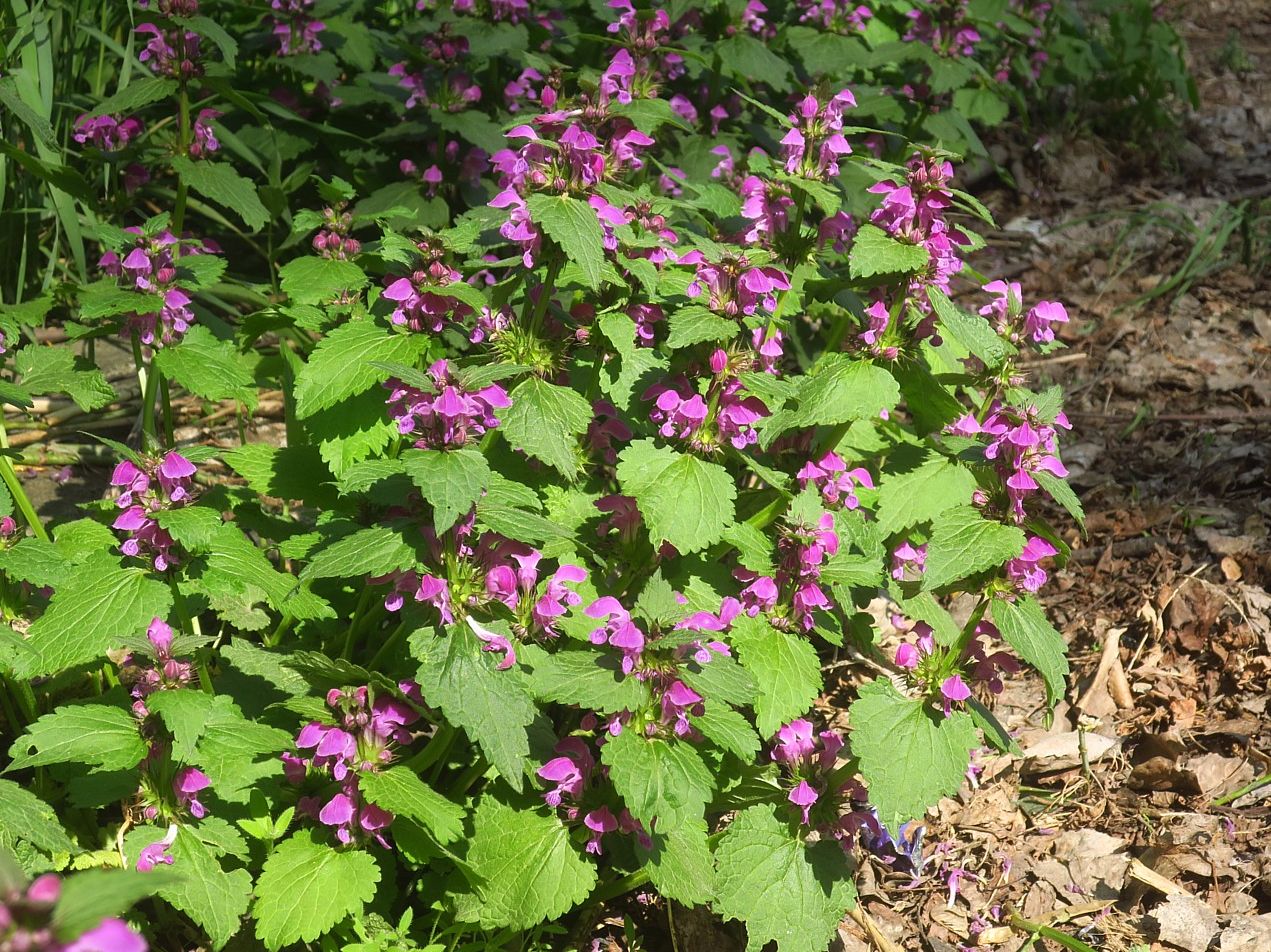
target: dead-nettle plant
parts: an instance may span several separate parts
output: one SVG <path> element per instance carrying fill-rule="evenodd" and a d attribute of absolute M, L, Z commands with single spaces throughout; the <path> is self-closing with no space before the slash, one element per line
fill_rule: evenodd
<path fill-rule="evenodd" d="M 0 466 L 13 505 L 0 528 L 3 608 L 15 626 L 0 633 L 3 715 L 15 739 L 0 790 L 0 837 L 17 858 L 0 869 L 0 938 L 68 950 L 225 945 L 240 932 L 271 951 L 331 935 L 332 948 L 409 948 L 573 920 L 638 888 L 744 922 L 751 949 L 822 950 L 854 900 L 854 868 L 868 852 L 919 878 L 924 811 L 961 787 L 977 747 L 1014 748 L 985 703 L 1025 664 L 1040 671 L 1051 704 L 1065 689 L 1064 645 L 1035 596 L 1069 548 L 1043 517 L 1051 499 L 1081 521 L 1058 450 L 1066 422 L 1058 390 L 1029 391 L 1019 355 L 1051 348 L 1066 311 L 966 265 L 987 211 L 955 186 L 951 156 L 881 130 L 858 90 L 812 78 L 771 54 L 761 5 L 639 12 L 617 1 L 607 24 L 584 3 L 532 13 L 524 3 L 491 3 L 482 17 L 426 11 L 366 23 L 277 1 L 268 21 L 223 26 L 188 0 L 163 0 L 132 37 L 143 75 L 72 123 L 78 150 L 48 181 L 69 201 L 90 178 L 108 187 L 89 233 L 102 247 L 89 281 L 51 281 L 45 294 L 0 312 L 9 357 L 0 396 L 19 407 L 52 392 L 94 411 L 119 396 L 81 343 L 123 336 L 136 354 L 139 450 L 117 443 L 107 502 L 45 530 L 4 452 Z M 176 443 L 175 392 L 237 410 L 241 433 L 259 403 L 282 407 L 285 441 Z M 848 683 L 845 713 L 821 703 L 825 656 L 839 649 L 891 674 Z M 47 347 L 30 330 L 55 319 L 75 342 Z M 879 643 L 879 604 L 901 640 Z"/>

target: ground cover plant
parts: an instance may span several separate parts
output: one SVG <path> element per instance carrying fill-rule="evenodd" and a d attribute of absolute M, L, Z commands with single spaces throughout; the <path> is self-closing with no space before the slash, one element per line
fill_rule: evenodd
<path fill-rule="evenodd" d="M 89 27 L 73 7 L 9 10 L 15 31 L 1 83 L 5 210 L 4 401 L 19 409 L 59 402 L 98 412 L 121 396 L 96 363 L 109 342 L 125 339 L 135 360 L 136 426 L 101 439 L 115 465 L 82 518 L 44 525 L 4 452 L 2 711 L 11 745 L 0 789 L 5 941 L 63 949 L 292 946 L 371 949 L 580 942 L 597 911 L 639 889 L 743 923 L 750 948 L 823 949 L 852 903 L 855 860 L 864 850 L 917 877 L 924 869 L 923 812 L 962 784 L 973 748 L 1014 746 L 985 703 L 1023 663 L 1042 673 L 1048 705 L 1064 690 L 1064 644 L 1034 596 L 1069 549 L 1041 515 L 1048 498 L 1082 519 L 1059 454 L 1065 419 L 1058 390 L 1030 391 L 1019 358 L 1052 347 L 1066 310 L 969 265 L 987 211 L 953 183 L 953 157 L 1009 82 L 1013 54 L 1035 65 L 1046 9 L 987 4 L 763 5 L 318 5 L 279 0 L 269 9 L 166 0 L 145 9 L 102 7 Z M 839 733 L 810 713 L 831 651 L 872 666 Z M 181 394 L 238 423 L 238 440 L 177 443 Z M 249 441 L 252 414 L 280 393 L 286 440 Z M 883 652 L 869 608 L 883 594 L 906 640 Z M 848 49 L 863 51 L 848 86 L 832 67 Z"/>

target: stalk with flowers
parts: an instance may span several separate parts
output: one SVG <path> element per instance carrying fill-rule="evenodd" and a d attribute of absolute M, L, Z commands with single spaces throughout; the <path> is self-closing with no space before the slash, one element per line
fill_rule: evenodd
<path fill-rule="evenodd" d="M 63 390 L 91 411 L 117 397 L 89 354 L 21 340 L 32 321 L 63 321 L 78 341 L 131 343 L 143 398 L 136 431 L 105 444 L 119 457 L 100 508 L 47 528 L 0 461 L 22 521 L 3 530 L 4 611 L 16 624 L 0 645 L 13 741 L 5 780 L 23 875 L 71 874 L 60 901 L 50 879 L 7 886 L 0 940 L 52 925 L 61 949 L 122 928 L 132 946 L 347 943 L 390 927 L 404 949 L 443 935 L 533 933 L 554 922 L 585 929 L 597 909 L 639 889 L 743 923 L 751 949 L 821 950 L 853 903 L 855 868 L 871 860 L 923 876 L 922 816 L 963 782 L 974 747 L 1012 745 L 986 703 L 1025 664 L 1041 671 L 1051 703 L 1065 690 L 1063 643 L 1035 597 L 1069 549 L 1046 517 L 1081 507 L 1064 482 L 1061 395 L 1029 391 L 1018 355 L 1054 347 L 1066 310 L 973 270 L 981 205 L 956 187 L 955 158 L 877 105 L 890 94 L 773 53 L 765 43 L 813 22 L 841 41 L 922 44 L 924 63 L 973 53 L 981 37 L 928 10 L 886 42 L 868 5 L 791 4 L 782 25 L 760 3 L 657 9 L 614 0 L 601 21 L 587 4 L 425 3 L 358 17 L 292 1 L 252 14 L 164 0 L 135 32 L 146 86 L 98 105 L 74 124 L 82 165 L 108 169 L 119 223 L 97 221 L 98 270 L 0 316 L 14 355 L 3 393 L 12 403 Z M 182 443 L 174 392 L 234 412 L 238 433 Z M 852 670 L 846 711 L 824 702 L 823 661 L 845 649 L 891 674 Z M 58 912 L 90 873 L 111 900 L 91 924 Z M 247 422 L 275 394 L 285 419 L 272 440 Z M 281 84 L 271 94 L 228 81 L 245 75 Z"/>

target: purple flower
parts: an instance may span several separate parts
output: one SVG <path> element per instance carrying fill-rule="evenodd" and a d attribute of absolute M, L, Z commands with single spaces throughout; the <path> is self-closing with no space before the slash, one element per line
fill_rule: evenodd
<path fill-rule="evenodd" d="M 135 866 L 137 872 L 148 872 L 152 870 L 158 865 L 173 865 L 174 857 L 170 854 L 169 850 L 178 833 L 178 827 L 173 823 L 169 828 L 164 838 L 141 848 Z"/>
<path fill-rule="evenodd" d="M 537 776 L 556 785 L 543 796 L 549 806 L 558 807 L 566 797 L 575 802 L 579 800 L 595 766 L 595 760 L 585 740 L 573 736 L 562 739 L 556 746 L 555 751 L 558 755 L 538 769 Z"/>
<path fill-rule="evenodd" d="M 586 852 L 597 855 L 602 854 L 601 839 L 604 834 L 616 831 L 619 827 L 619 823 L 607 806 L 602 806 L 587 813 L 584 818 L 584 825 L 591 831 L 585 848 Z"/>
<path fill-rule="evenodd" d="M 142 134 L 143 126 L 140 120 L 132 117 L 121 120 L 109 115 L 91 117 L 86 114 L 77 119 L 73 137 L 79 144 L 90 144 L 104 152 L 117 152 L 122 150 L 133 140 Z"/>
<path fill-rule="evenodd" d="M 111 485 L 121 489 L 115 503 L 122 511 L 111 526 L 127 534 L 120 548 L 126 556 L 150 557 L 156 570 L 161 572 L 180 564 L 174 539 L 156 522 L 155 515 L 159 512 L 181 507 L 191 501 L 196 469 L 193 464 L 176 452 L 170 452 L 160 460 L 147 460 L 141 468 L 129 460 L 120 461 L 112 474 Z"/>
<path fill-rule="evenodd" d="M 1006 563 L 1006 575 L 1021 592 L 1036 593 L 1047 581 L 1047 572 L 1039 565 L 1042 560 L 1057 555 L 1058 551 L 1051 543 L 1041 537 L 1031 536 L 1027 541 L 1020 555 Z"/>
<path fill-rule="evenodd" d="M 61 952 L 147 952 L 148 946 L 144 938 L 132 930 L 122 920 L 112 918 L 104 920 L 96 927 L 84 933 L 63 948 Z"/>
<path fill-rule="evenodd" d="M 909 540 L 905 540 L 893 551 L 891 559 L 892 563 L 891 576 L 898 581 L 914 581 L 921 577 L 924 571 L 927 548 L 926 544 L 914 546 Z"/>
<path fill-rule="evenodd" d="M 206 816 L 206 810 L 196 796 L 198 792 L 211 786 L 211 781 L 207 776 L 195 767 L 184 767 L 179 770 L 175 776 L 172 783 L 174 793 L 177 798 L 178 806 L 187 809 L 195 817 L 201 819 Z"/>
<path fill-rule="evenodd" d="M 818 460 L 806 462 L 796 475 L 801 489 L 810 484 L 816 487 L 821 494 L 822 499 L 827 506 L 841 505 L 850 510 L 858 508 L 860 503 L 855 491 L 860 487 L 875 489 L 870 473 L 863 466 L 849 470 L 845 461 L 833 451 L 827 451 Z"/>
<path fill-rule="evenodd" d="M 789 801 L 801 809 L 802 823 L 806 825 L 809 823 L 809 811 L 819 798 L 818 792 L 802 779 L 797 786 L 788 794 Z"/>
<path fill-rule="evenodd" d="M 205 158 L 219 150 L 220 145 L 210 124 L 212 120 L 220 117 L 222 113 L 213 109 L 201 109 L 197 115 L 193 124 L 193 140 L 189 147 L 189 154 L 191 158 L 198 159 Z"/>
<path fill-rule="evenodd" d="M 428 373 L 435 385 L 432 394 L 395 379 L 389 380 L 385 385 L 390 391 L 388 403 L 399 433 L 415 437 L 414 445 L 419 448 L 456 448 L 469 444 L 500 423 L 494 411 L 509 407 L 511 402 L 503 388 L 495 384 L 474 390 L 467 390 L 452 376 L 448 363 L 440 359 L 429 368 Z"/>
<path fill-rule="evenodd" d="M 468 616 L 466 620 L 469 626 L 480 640 L 484 643 L 482 650 L 489 652 L 503 652 L 504 656 L 496 666 L 498 670 L 506 670 L 516 663 L 516 656 L 514 647 L 508 637 L 493 631 Z"/>
<path fill-rule="evenodd" d="M 632 620 L 630 615 L 614 597 L 606 596 L 596 600 L 584 610 L 588 617 L 604 620 L 604 624 L 590 633 L 589 639 L 594 645 L 608 644 L 619 649 L 623 656 L 622 669 L 625 674 L 630 674 L 639 665 L 645 646 L 645 635 Z"/>

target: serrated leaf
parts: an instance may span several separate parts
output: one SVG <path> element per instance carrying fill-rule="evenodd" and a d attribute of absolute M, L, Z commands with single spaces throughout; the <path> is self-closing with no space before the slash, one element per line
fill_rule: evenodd
<path fill-rule="evenodd" d="M 653 545 L 668 541 L 683 555 L 701 550 L 720 540 L 726 527 L 734 521 L 736 488 L 733 479 L 723 467 L 664 447 L 656 447 L 650 439 L 630 444 L 621 454 L 617 473 L 623 492 L 636 499 Z"/>
<path fill-rule="evenodd" d="M 358 914 L 375 896 L 380 870 L 372 855 L 359 850 L 337 851 L 315 831 L 306 831 L 290 838 L 277 847 L 265 862 L 256 885 L 253 913 L 256 919 L 256 937 L 271 951 L 296 942 L 313 942 L 349 916 Z"/>
<path fill-rule="evenodd" d="M 616 713 L 625 710 L 636 710 L 649 700 L 648 687 L 636 678 L 625 676 L 611 655 L 584 649 L 565 649 L 552 654 L 542 653 L 533 657 L 530 685 L 536 696 L 544 700 L 578 705 L 582 708 L 602 713 Z"/>
<path fill-rule="evenodd" d="M 270 214 L 260 200 L 255 185 L 237 172 L 228 163 L 205 160 L 195 162 L 186 156 L 180 155 L 170 160 L 182 183 L 191 190 L 232 211 L 242 220 L 249 230 L 255 232 L 269 222 Z"/>
<path fill-rule="evenodd" d="M 133 80 L 121 90 L 101 101 L 89 115 L 94 116 L 113 114 L 132 113 L 141 107 L 168 97 L 177 90 L 177 82 L 173 79 L 154 77 L 147 77 Z"/>
<path fill-rule="evenodd" d="M 533 222 L 558 244 L 568 259 L 578 266 L 592 290 L 599 290 L 604 254 L 603 242 L 604 234 L 594 210 L 585 201 L 567 196 L 537 192 L 530 194 L 526 200 Z"/>
<path fill-rule="evenodd" d="M 854 870 L 843 850 L 831 840 L 806 845 L 777 817 L 772 806 L 753 806 L 740 813 L 728 828 L 715 852 L 717 874 L 714 910 L 725 919 L 739 919 L 746 923 L 748 952 L 759 952 L 770 942 L 776 942 L 778 952 L 821 952 L 830 946 L 837 924 L 855 903 Z"/>
<path fill-rule="evenodd" d="M 655 829 L 650 835 L 651 848 L 647 849 L 638 840 L 635 846 L 636 856 L 648 870 L 650 879 L 661 895 L 689 906 L 708 903 L 714 895 L 714 867 L 705 824 L 694 821 L 683 823 L 670 830 Z"/>
<path fill-rule="evenodd" d="M 407 450 L 401 454 L 402 468 L 434 510 L 434 529 L 439 535 L 447 531 L 473 508 L 491 482 L 491 472 L 486 458 L 475 449 L 462 448 L 449 450 Z"/>
<path fill-rule="evenodd" d="M 334 613 L 327 603 L 301 586 L 298 579 L 275 568 L 263 551 L 246 538 L 238 526 L 226 523 L 205 550 L 203 570 L 194 579 L 202 589 L 210 593 L 244 599 L 250 604 L 263 599 L 275 610 L 289 612 L 298 619 L 333 617 Z"/>
<path fill-rule="evenodd" d="M 177 909 L 185 913 L 207 933 L 213 949 L 221 949 L 240 930 L 242 917 L 248 912 L 252 893 L 252 876 L 246 869 L 225 870 L 209 846 L 198 837 L 196 829 L 185 827 L 172 844 L 173 868 L 181 873 L 181 880 L 159 890 L 158 895 Z"/>
<path fill-rule="evenodd" d="M 772 416 L 762 427 L 761 445 L 767 447 L 782 433 L 792 428 L 839 424 L 859 419 L 877 418 L 882 411 L 894 408 L 900 400 L 900 390 L 894 377 L 884 369 L 865 361 L 852 359 L 843 355 L 833 355 L 819 365 L 815 373 L 801 379 L 795 392 L 798 407 L 787 407 Z"/>
<path fill-rule="evenodd" d="M 602 388 L 619 410 L 626 411 L 630 410 L 635 389 L 644 378 L 655 370 L 664 371 L 668 366 L 668 362 L 651 348 L 636 346 L 635 340 L 636 326 L 634 321 L 625 314 L 611 313 L 600 316 L 596 323 L 613 345 L 619 356 L 617 361 L 610 360 L 604 363 L 601 378 Z"/>
<path fill-rule="evenodd" d="M 755 731 L 741 714 L 711 699 L 702 715 L 692 717 L 692 724 L 717 748 L 734 754 L 744 763 L 751 763 L 761 748 L 761 741 Z"/>
<path fill-rule="evenodd" d="M 118 286 L 116 279 L 109 278 L 79 287 L 77 298 L 80 319 L 84 321 L 95 321 L 102 318 L 134 313 L 152 313 L 160 311 L 164 304 L 163 296 L 158 294 L 146 294 Z"/>
<path fill-rule="evenodd" d="M 1000 565 L 1020 554 L 1026 541 L 1023 531 L 1016 527 L 985 519 L 973 506 L 956 506 L 942 512 L 933 520 L 922 584 L 923 589 L 935 589 Z"/>
<path fill-rule="evenodd" d="M 109 770 L 134 767 L 146 754 L 148 746 L 139 734 L 137 722 L 127 710 L 102 704 L 84 704 L 63 707 L 38 719 L 10 746 L 8 771 L 49 764 L 66 763 L 85 763 Z"/>
<path fill-rule="evenodd" d="M 33 652 L 29 665 L 20 672 L 23 677 L 50 675 L 79 664 L 97 660 L 124 638 L 144 631 L 154 617 L 166 617 L 172 603 L 172 596 L 167 586 L 152 579 L 141 569 L 119 567 L 110 556 L 98 556 L 77 567 L 75 584 L 55 592 L 45 612 L 30 628 L 28 643 Z"/>
<path fill-rule="evenodd" d="M 669 319 L 669 333 L 666 343 L 666 347 L 673 350 L 708 341 L 728 341 L 737 336 L 739 328 L 737 322 L 724 318 L 701 306 L 691 305 L 674 312 Z"/>
<path fill-rule="evenodd" d="M 529 757 L 528 726 L 538 714 L 523 677 L 515 667 L 502 671 L 495 670 L 496 659 L 481 650 L 481 644 L 466 625 L 451 625 L 447 638 L 438 638 L 425 629 L 411 639 L 411 650 L 421 662 L 418 680 L 429 703 L 439 706 L 448 720 L 468 732 L 509 785 L 519 791 L 523 785 L 523 776 Z"/>
<path fill-rule="evenodd" d="M 456 841 L 463 833 L 464 808 L 446 799 L 426 784 L 406 766 L 396 766 L 384 771 L 362 773 L 359 787 L 369 801 L 393 813 L 409 817 L 424 825 L 441 844 Z"/>
<path fill-rule="evenodd" d="M 809 641 L 797 634 L 780 631 L 763 622 L 749 626 L 745 631 L 734 631 L 733 643 L 737 646 L 741 663 L 756 682 L 756 695 L 753 703 L 756 717 L 756 725 L 763 737 L 772 737 L 781 725 L 806 713 L 822 689 L 820 666 L 815 650 Z"/>
<path fill-rule="evenodd" d="M 869 800 L 886 826 L 894 832 L 902 823 L 919 818 L 942 797 L 955 794 L 963 782 L 972 751 L 980 742 L 971 716 L 956 710 L 946 717 L 924 700 L 903 697 L 888 680 L 878 679 L 861 687 L 856 701 L 849 708 L 851 748 L 868 787 Z"/>
<path fill-rule="evenodd" d="M 979 358 L 990 371 L 997 368 L 1016 350 L 1001 339 L 983 317 L 966 313 L 959 308 L 939 289 L 928 286 L 927 295 L 936 313 L 941 328 L 963 345 L 969 352 Z"/>
<path fill-rule="evenodd" d="M 301 573 L 301 580 L 338 577 L 359 579 L 371 576 L 381 576 L 413 565 L 416 559 L 415 552 L 397 529 L 381 525 L 362 529 L 337 540 L 319 551 Z"/>
<path fill-rule="evenodd" d="M 477 887 L 480 921 L 484 928 L 529 929 L 543 921 L 556 919 L 587 898 L 596 881 L 596 868 L 584 859 L 570 841 L 568 829 L 553 815 L 547 815 L 541 810 L 517 810 L 486 794 L 478 805 L 474 821 L 475 831 L 466 860 L 481 881 Z"/>
<path fill-rule="evenodd" d="M 1025 662 L 1039 671 L 1045 680 L 1048 705 L 1053 706 L 1064 694 L 1069 667 L 1066 655 L 1066 644 L 1062 636 L 1048 620 L 1040 604 L 1032 597 L 1018 597 L 1015 601 L 995 600 L 992 607 L 993 619 L 1003 638 Z"/>
<path fill-rule="evenodd" d="M 30 345 L 18 351 L 15 356 L 15 371 L 20 376 L 23 390 L 33 394 L 67 394 L 82 410 L 89 411 L 105 406 L 116 398 L 116 394 L 102 372 L 87 360 L 74 354 L 68 347 Z"/>
<path fill-rule="evenodd" d="M 393 361 L 411 363 L 428 347 L 428 338 L 424 335 L 395 333 L 366 320 L 355 320 L 336 328 L 317 344 L 308 361 L 297 376 L 295 391 L 297 416 L 304 418 L 335 405 L 345 398 L 360 394 L 388 378 L 388 373 L 371 365 L 375 361 Z"/>
<path fill-rule="evenodd" d="M 177 762 L 188 763 L 194 758 L 196 744 L 203 734 L 209 717 L 215 706 L 215 697 L 199 690 L 178 689 L 154 692 L 147 702 L 147 709 L 160 717 L 167 728 L 173 735 L 172 755 Z"/>
<path fill-rule="evenodd" d="M 897 453 L 885 468 L 879 486 L 877 513 L 879 528 L 888 535 L 931 519 L 950 508 L 969 503 L 976 484 L 974 476 L 969 470 L 939 455 L 906 451 Z"/>
<path fill-rule="evenodd" d="M 254 378 L 247 360 L 230 341 L 216 339 L 207 328 L 195 324 L 178 344 L 160 349 L 156 354 L 155 362 L 164 374 L 193 394 L 208 400 L 234 399 L 253 408 L 256 401 Z"/>
<path fill-rule="evenodd" d="M 712 776 L 698 751 L 685 741 L 643 737 L 635 730 L 627 729 L 604 745 L 600 757 L 609 770 L 610 780 L 632 815 L 651 828 L 655 821 L 662 829 L 675 829 L 684 823 L 702 822 L 705 807 L 714 794 Z"/>
<path fill-rule="evenodd" d="M 325 304 L 346 293 L 361 290 L 369 281 L 362 269 L 351 261 L 313 256 L 292 259 L 279 270 L 280 288 L 295 304 Z"/>
<path fill-rule="evenodd" d="M 681 665 L 680 677 L 688 685 L 704 697 L 736 706 L 745 706 L 753 703 L 756 695 L 756 685 L 748 671 L 732 657 L 715 655 L 710 662 L 701 665 L 694 661 Z"/>
<path fill-rule="evenodd" d="M 1084 533 L 1085 529 L 1085 516 L 1083 506 L 1068 482 L 1061 478 L 1043 470 L 1035 470 L 1031 474 L 1038 483 L 1056 502 L 1060 504 L 1077 523 Z"/>
<path fill-rule="evenodd" d="M 865 224 L 860 227 L 853 241 L 849 254 L 849 261 L 852 277 L 856 279 L 865 279 L 878 275 L 907 274 L 917 272 L 927 268 L 930 253 L 923 246 L 901 242 L 891 237 L 875 225 Z"/>
<path fill-rule="evenodd" d="M 790 90 L 790 65 L 758 39 L 745 33 L 738 33 L 714 45 L 723 67 L 733 76 L 747 83 L 756 82 L 766 83 L 780 94 Z"/>
<path fill-rule="evenodd" d="M 62 852 L 75 854 L 77 848 L 64 831 L 52 806 L 28 790 L 11 781 L 0 779 L 0 828 L 7 837 L 24 840 L 46 853 Z"/>
<path fill-rule="evenodd" d="M 502 412 L 500 429 L 510 445 L 554 467 L 568 478 L 574 478 L 578 468 L 578 439 L 586 430 L 594 416 L 589 403 L 575 390 L 549 383 L 537 377 L 530 377 L 518 384 L 510 394 L 513 406 Z"/>
<path fill-rule="evenodd" d="M 249 487 L 256 493 L 285 500 L 306 500 L 316 505 L 323 501 L 323 484 L 330 481 L 332 475 L 323 462 L 316 447 L 309 445 L 279 447 L 264 443 L 247 443 L 224 453 L 222 457 L 225 463 L 246 480 Z"/>
<path fill-rule="evenodd" d="M 248 799 L 247 792 L 261 778 L 281 774 L 281 763 L 277 756 L 291 745 L 292 737 L 288 733 L 258 721 L 246 719 L 228 696 L 218 694 L 205 722 L 192 759 L 207 775 L 217 796 L 223 800 L 240 803 Z"/>

